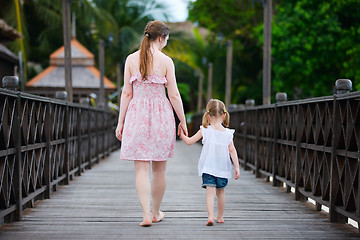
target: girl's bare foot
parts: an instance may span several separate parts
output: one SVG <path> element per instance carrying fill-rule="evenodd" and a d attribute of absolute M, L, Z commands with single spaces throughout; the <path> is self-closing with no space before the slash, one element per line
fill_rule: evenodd
<path fill-rule="evenodd" d="M 152 221 L 154 223 L 156 223 L 162 221 L 164 219 L 165 215 L 162 211 L 160 211 L 158 216 L 154 215 Z"/>
<path fill-rule="evenodd" d="M 208 222 L 207 220 L 206 226 L 213 226 L 214 224 L 214 220 L 210 218 L 208 218 Z"/>
<path fill-rule="evenodd" d="M 139 226 L 146 227 L 148 227 L 152 225 L 152 222 L 148 219 L 144 219 L 143 222 L 140 223 Z"/>

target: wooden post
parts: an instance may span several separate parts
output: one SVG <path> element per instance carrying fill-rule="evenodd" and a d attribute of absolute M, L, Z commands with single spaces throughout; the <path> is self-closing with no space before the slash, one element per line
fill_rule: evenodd
<path fill-rule="evenodd" d="M 122 80 L 122 69 L 121 64 L 119 61 L 116 65 L 117 75 L 117 84 L 118 100 L 118 105 L 120 108 L 121 100 L 121 96 Z"/>
<path fill-rule="evenodd" d="M 256 139 L 255 140 L 255 154 L 254 158 L 255 162 L 254 161 L 255 168 L 254 173 L 256 178 L 260 178 L 261 177 L 260 170 L 259 172 L 261 163 L 258 158 L 259 158 L 259 154 L 260 150 L 259 148 L 260 146 L 259 142 L 260 134 L 260 129 L 258 126 L 255 130 Z M 260 126 L 259 110 L 257 109 L 255 110 L 256 118 L 256 125 L 259 126 Z"/>
<path fill-rule="evenodd" d="M 274 127 L 273 146 L 273 154 L 272 159 L 273 157 L 273 164 L 272 168 L 273 172 L 272 178 L 273 176 L 273 186 L 280 186 L 280 183 L 276 178 L 278 171 L 277 172 L 278 162 L 278 155 L 277 144 L 279 128 L 279 120 L 280 122 L 279 115 L 279 111 L 280 111 L 276 103 L 274 111 L 275 116 L 274 123 Z"/>
<path fill-rule="evenodd" d="M 208 65 L 208 80 L 207 97 L 207 102 L 209 102 L 212 97 L 212 87 L 213 71 L 213 63 L 210 62 Z"/>
<path fill-rule="evenodd" d="M 100 81 L 99 101 L 100 108 L 105 106 L 105 101 L 104 84 L 104 40 L 100 40 L 99 43 L 99 61 L 100 77 L 99 81 Z"/>
<path fill-rule="evenodd" d="M 19 67 L 20 83 L 20 91 L 24 92 L 24 77 L 23 62 L 23 56 L 22 51 L 19 51 Z"/>
<path fill-rule="evenodd" d="M 243 153 L 244 163 L 244 170 L 248 170 L 249 169 L 248 164 L 249 159 L 248 145 L 248 140 L 247 142 L 248 137 L 247 135 L 248 129 L 247 131 L 250 121 L 248 118 L 248 108 L 250 107 L 254 107 L 255 105 L 255 101 L 252 99 L 247 99 L 245 103 L 246 108 L 244 116 L 245 120 L 244 135 L 244 144 L 243 148 L 244 154 Z"/>
<path fill-rule="evenodd" d="M 67 93 L 67 100 L 71 102 L 73 101 L 72 81 L 71 60 L 71 41 L 70 20 L 70 1 L 68 0 L 62 0 L 62 7 L 63 23 L 63 27 L 64 49 L 64 58 L 65 80 L 65 90 Z"/>
<path fill-rule="evenodd" d="M 305 202 L 307 198 L 303 196 L 299 190 L 301 181 L 302 172 L 301 165 L 301 143 L 302 131 L 304 131 L 304 122 L 303 109 L 302 105 L 298 105 L 297 110 L 298 108 L 297 117 L 296 138 L 296 151 L 295 172 L 295 200 Z"/>
<path fill-rule="evenodd" d="M 50 153 L 51 149 L 51 133 L 52 125 L 51 110 L 52 104 L 50 103 L 46 103 L 45 124 L 45 128 L 46 148 L 46 154 L 44 170 L 44 178 L 46 186 L 46 189 L 44 193 L 44 198 L 49 199 L 51 194 L 51 161 L 50 157 L 51 157 Z"/>
<path fill-rule="evenodd" d="M 271 31 L 272 9 L 272 0 L 267 0 L 265 1 L 264 10 L 264 31 L 263 36 L 264 34 L 263 53 L 263 103 L 264 105 L 272 103 L 270 98 L 271 94 Z"/>
<path fill-rule="evenodd" d="M 232 67 L 233 49 L 233 42 L 232 40 L 228 40 L 227 43 L 227 48 L 226 67 L 226 87 L 225 100 L 225 104 L 228 108 L 230 106 L 231 102 L 231 91 L 232 73 Z"/>
<path fill-rule="evenodd" d="M 81 127 L 83 123 L 82 122 L 81 115 L 82 117 L 82 110 L 81 108 L 77 108 L 76 110 L 77 120 L 76 124 L 77 144 L 77 154 L 75 154 L 75 156 L 77 155 L 77 157 L 76 161 L 78 165 L 78 176 L 81 176 L 82 168 L 82 138 Z"/>
<path fill-rule="evenodd" d="M 348 220 L 346 217 L 336 211 L 337 199 L 337 191 L 340 191 L 339 181 L 340 181 L 338 172 L 339 170 L 337 166 L 337 146 L 341 131 L 342 126 L 341 121 L 341 115 L 340 104 L 337 99 L 337 95 L 334 95 L 333 106 L 333 123 L 332 140 L 331 163 L 330 188 L 330 197 L 329 220 L 332 222 L 337 222 L 344 223 Z M 352 88 L 352 84 L 351 80 L 347 79 L 338 79 L 335 83 L 336 90 L 336 94 L 348 94 Z"/>
<path fill-rule="evenodd" d="M 22 212 L 22 176 L 21 172 L 22 174 L 21 143 L 21 124 L 20 120 L 21 116 L 21 97 L 19 92 L 18 95 L 16 102 L 16 110 L 14 118 L 14 135 L 16 140 L 15 145 L 16 143 L 16 151 L 14 177 L 14 187 L 16 207 L 15 217 L 18 221 L 22 220 L 23 213 Z"/>
<path fill-rule="evenodd" d="M 91 155 L 92 151 L 91 146 L 91 111 L 88 105 L 87 114 L 87 128 L 88 144 L 87 149 L 89 168 L 90 170 L 92 167 L 92 160 Z"/>
<path fill-rule="evenodd" d="M 200 70 L 199 73 L 199 77 L 198 88 L 198 92 L 197 109 L 198 114 L 201 110 L 202 104 L 203 86 L 203 82 L 204 76 L 202 72 Z"/>

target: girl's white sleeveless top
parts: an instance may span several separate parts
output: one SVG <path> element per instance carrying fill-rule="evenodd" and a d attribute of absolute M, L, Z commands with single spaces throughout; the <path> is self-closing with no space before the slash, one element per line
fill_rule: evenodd
<path fill-rule="evenodd" d="M 212 129 L 211 125 L 206 128 L 202 126 L 200 127 L 202 135 L 202 142 L 203 146 L 200 157 L 198 165 L 198 172 L 200 177 L 204 173 L 206 173 L 217 177 L 226 178 L 231 178 L 231 171 L 232 167 L 231 162 L 229 150 L 229 145 L 232 141 L 235 130 L 226 128 L 226 131 L 220 131 L 213 128 Z"/>

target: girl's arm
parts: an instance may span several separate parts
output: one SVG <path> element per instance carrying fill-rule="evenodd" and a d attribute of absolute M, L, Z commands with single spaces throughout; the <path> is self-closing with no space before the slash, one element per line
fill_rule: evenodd
<path fill-rule="evenodd" d="M 169 99 L 180 121 L 178 132 L 178 135 L 180 135 L 181 129 L 183 130 L 185 135 L 187 136 L 188 134 L 183 106 L 182 100 L 177 86 L 175 74 L 175 69 L 174 64 L 171 58 L 170 57 L 166 57 L 166 62 L 165 60 L 166 68 L 166 72 L 167 86 Z"/>
<path fill-rule="evenodd" d="M 182 130 L 180 136 L 180 137 L 186 144 L 191 145 L 193 144 L 202 138 L 201 128 L 196 134 L 191 137 L 186 136 Z"/>
<path fill-rule="evenodd" d="M 232 161 L 235 167 L 235 179 L 237 180 L 239 178 L 240 174 L 239 164 L 237 152 L 233 142 L 232 140 L 231 143 L 229 145 L 229 150 L 231 158 Z"/>
<path fill-rule="evenodd" d="M 118 123 L 115 133 L 116 131 L 116 136 L 121 142 L 122 138 L 123 124 L 129 103 L 133 96 L 133 91 L 132 86 L 130 83 L 130 75 L 129 56 L 126 60 L 125 64 L 124 79 L 124 85 L 121 96 L 121 102 L 119 112 Z"/>

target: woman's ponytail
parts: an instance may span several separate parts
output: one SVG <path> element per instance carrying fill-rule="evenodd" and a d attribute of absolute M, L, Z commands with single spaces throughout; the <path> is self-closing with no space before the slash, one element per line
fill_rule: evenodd
<path fill-rule="evenodd" d="M 152 67 L 153 61 L 153 57 L 152 53 L 150 49 L 151 45 L 150 42 L 155 41 L 159 37 L 165 39 L 167 35 L 168 36 L 170 31 L 166 24 L 160 21 L 156 20 L 155 21 L 151 21 L 146 25 L 144 33 L 144 37 L 141 43 L 140 50 L 139 70 L 141 74 L 143 80 L 147 80 L 146 79 L 149 74 Z"/>
<path fill-rule="evenodd" d="M 143 79 L 145 79 L 149 74 L 149 69 L 151 68 L 152 60 L 152 55 L 150 52 L 150 36 L 149 34 L 145 32 L 145 35 L 141 43 L 140 52 L 140 59 L 139 70 Z"/>

